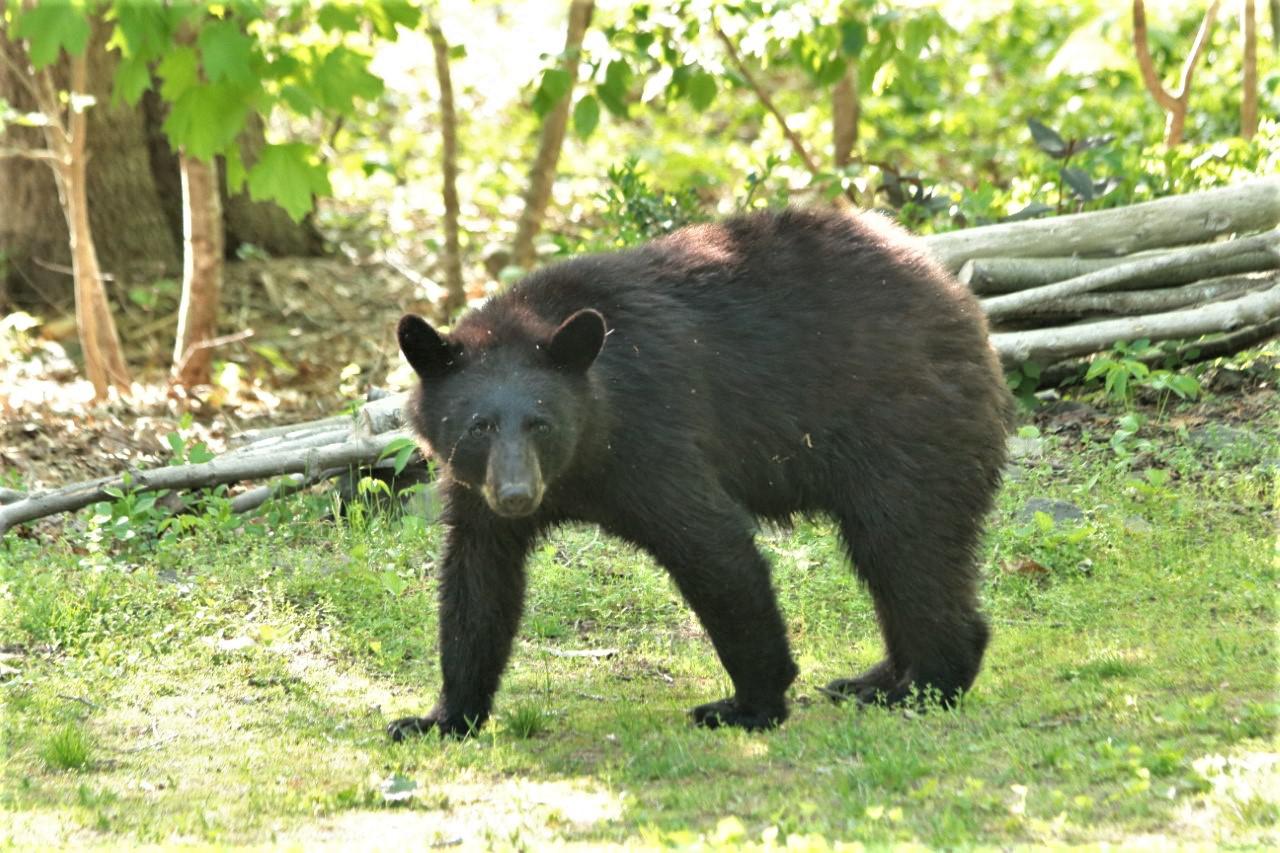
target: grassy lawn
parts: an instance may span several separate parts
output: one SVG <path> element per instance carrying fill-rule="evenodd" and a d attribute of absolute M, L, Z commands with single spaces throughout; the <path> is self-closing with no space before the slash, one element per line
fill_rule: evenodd
<path fill-rule="evenodd" d="M 1265 846 L 1280 844 L 1280 749 L 1277 745 L 1277 513 L 1280 509 L 1280 411 L 1274 406 L 1244 434 L 1208 450 L 1167 415 L 1111 447 L 1111 428 L 1078 438 L 1045 431 L 1014 466 L 987 539 L 985 595 L 994 633 L 983 673 L 961 710 L 920 714 L 833 706 L 814 687 L 875 662 L 881 650 L 870 602 L 841 557 L 831 526 L 821 519 L 761 532 L 801 668 L 790 722 L 764 735 L 692 729 L 685 709 L 726 694 L 727 683 L 709 644 L 663 573 L 644 557 L 590 528 L 562 530 L 535 554 L 524 627 L 491 724 L 471 741 L 388 744 L 382 729 L 389 718 L 429 708 L 436 690 L 434 578 L 441 531 L 417 519 L 367 515 L 326 523 L 318 498 L 300 497 L 248 528 L 214 508 L 173 540 L 157 543 L 147 532 L 156 520 L 143 509 L 121 524 L 95 523 L 84 513 L 60 537 L 6 538 L 0 545 L 0 714 L 0 844 L 37 847 L 149 843 L 513 847 L 579 843 L 722 848 L 916 842 L 934 846 L 1123 842 Z M 1069 502 L 1083 517 L 1054 523 L 1036 499 Z"/>

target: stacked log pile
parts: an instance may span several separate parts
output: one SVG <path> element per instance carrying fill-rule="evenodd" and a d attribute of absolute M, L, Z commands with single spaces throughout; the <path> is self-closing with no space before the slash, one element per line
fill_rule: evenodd
<path fill-rule="evenodd" d="M 1225 337 L 1199 349 L 1204 356 L 1226 354 L 1275 336 L 1280 328 L 1280 179 L 1271 176 L 1220 189 L 1097 212 L 963 230 L 922 238 L 931 252 L 978 295 L 993 327 L 992 343 L 1008 368 L 1031 360 L 1043 365 L 1108 349 L 1118 341 L 1193 339 L 1221 332 Z"/>
<path fill-rule="evenodd" d="M 1220 189 L 1097 212 L 981 227 L 922 238 L 929 252 L 977 294 L 992 323 L 992 343 L 1007 368 L 1030 361 L 1048 365 L 1106 350 L 1123 340 L 1191 340 L 1220 332 L 1221 336 L 1195 347 L 1202 358 L 1229 354 L 1277 335 L 1280 325 L 1280 177 L 1270 177 Z M 401 446 L 408 436 L 402 412 L 403 395 L 369 401 L 354 415 L 244 433 L 236 447 L 210 462 L 127 473 L 37 494 L 0 489 L 0 536 L 17 524 L 111 499 L 107 489 L 182 491 L 221 484 L 269 482 L 233 498 L 233 509 L 247 513 L 271 498 L 359 469 L 392 465 L 387 449 Z"/>

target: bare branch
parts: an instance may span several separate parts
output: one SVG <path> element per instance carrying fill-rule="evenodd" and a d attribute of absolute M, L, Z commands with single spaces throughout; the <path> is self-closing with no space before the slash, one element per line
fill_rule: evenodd
<path fill-rule="evenodd" d="M 1155 68 L 1153 59 L 1150 53 L 1144 2 L 1140 0 L 1133 0 L 1133 26 L 1135 51 L 1144 84 L 1159 106 L 1167 112 L 1174 112 L 1178 107 L 1177 98 L 1165 89 Z"/>
<path fill-rule="evenodd" d="M 8 67 L 17 83 L 29 92 L 32 97 L 37 103 L 40 99 L 32 81 L 32 71 L 28 68 L 23 68 L 9 56 L 6 51 L 0 49 L 0 60 Z M 20 44 L 14 41 L 8 42 L 18 50 L 22 52 L 25 59 L 26 54 Z"/>
<path fill-rule="evenodd" d="M 1185 61 L 1180 80 L 1180 87 L 1176 97 L 1184 106 L 1188 100 L 1193 74 L 1208 43 L 1210 34 L 1220 5 L 1220 0 L 1212 0 L 1206 12 L 1196 36 L 1191 52 Z"/>
<path fill-rule="evenodd" d="M 1203 18 L 1194 43 L 1184 63 L 1177 93 L 1170 93 L 1163 87 L 1149 51 L 1144 0 L 1134 0 L 1133 9 L 1135 50 L 1144 84 L 1167 115 L 1165 143 L 1170 146 L 1177 145 L 1182 142 L 1193 74 L 1208 43 L 1210 34 L 1217 15 L 1220 0 L 1212 0 Z"/>
<path fill-rule="evenodd" d="M 186 348 L 181 358 L 176 364 L 173 371 L 175 376 L 182 376 L 189 361 L 197 352 L 208 350 L 244 340 L 252 337 L 256 333 L 251 328 L 240 332 L 195 342 Z"/>
<path fill-rule="evenodd" d="M 53 166 L 61 162 L 55 154 L 47 149 L 34 149 L 10 147 L 0 147 L 0 158 L 17 158 L 48 162 Z"/>
<path fill-rule="evenodd" d="M 820 172 L 820 168 L 811 156 L 801 139 L 792 131 L 785 118 L 766 91 L 746 66 L 732 41 L 724 32 L 718 23 L 713 18 L 713 28 L 718 38 L 724 45 L 731 61 L 761 103 L 775 118 L 784 134 L 811 174 L 816 175 Z"/>

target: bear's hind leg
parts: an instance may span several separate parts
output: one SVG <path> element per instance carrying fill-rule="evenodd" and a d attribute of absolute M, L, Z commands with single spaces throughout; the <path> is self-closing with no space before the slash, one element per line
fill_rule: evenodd
<path fill-rule="evenodd" d="M 886 697 L 897 693 L 902 681 L 895 669 L 891 660 L 886 657 L 862 673 L 852 678 L 835 679 L 819 690 L 837 703 L 851 698 L 863 704 L 872 704 L 884 701 Z"/>
<path fill-rule="evenodd" d="M 872 595 L 887 653 L 887 658 L 855 678 L 833 681 L 824 691 L 827 695 L 854 698 L 863 703 L 899 704 L 916 698 L 935 699 L 948 708 L 971 686 L 979 670 L 990 632 L 977 606 L 977 574 L 973 559 L 981 522 L 958 507 L 949 515 L 945 505 L 934 505 L 932 512 L 922 512 L 919 502 L 909 510 L 883 513 L 871 524 L 850 513 L 840 518 L 842 533 L 855 566 Z M 901 523 L 914 517 L 917 525 Z"/>

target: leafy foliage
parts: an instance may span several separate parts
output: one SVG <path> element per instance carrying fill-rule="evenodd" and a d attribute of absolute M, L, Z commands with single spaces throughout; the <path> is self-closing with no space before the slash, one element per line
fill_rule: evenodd
<path fill-rule="evenodd" d="M 368 70 L 375 41 L 396 39 L 399 26 L 415 27 L 420 17 L 419 8 L 401 0 L 377 0 L 357 5 L 330 3 L 317 8 L 303 3 L 281 6 L 262 0 L 249 0 L 223 5 L 133 3 L 126 0 L 84 0 L 80 2 L 6 6 L 16 38 L 24 39 L 33 64 L 38 70 L 51 64 L 63 53 L 78 55 L 87 49 L 92 17 L 102 15 L 113 24 L 108 46 L 121 56 L 114 81 L 114 99 L 135 106 L 147 90 L 156 90 L 169 106 L 163 128 L 171 145 L 200 161 L 224 156 L 233 189 L 247 183 L 254 199 L 277 201 L 297 220 L 311 209 L 313 197 L 331 192 L 325 168 L 319 165 L 314 143 L 295 141 L 270 145 L 253 163 L 243 164 L 238 141 L 252 115 L 268 115 L 275 109 L 287 109 L 300 117 L 336 122 L 353 115 L 361 103 L 381 96 L 383 82 Z"/>

